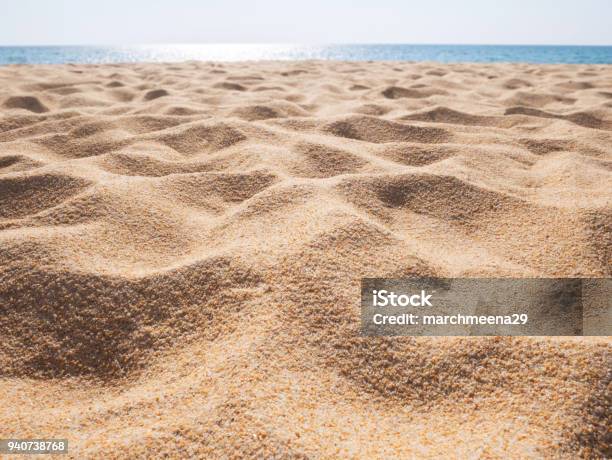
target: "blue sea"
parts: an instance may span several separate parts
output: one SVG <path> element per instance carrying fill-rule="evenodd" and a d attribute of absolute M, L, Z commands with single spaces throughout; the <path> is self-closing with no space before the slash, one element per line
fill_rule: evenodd
<path fill-rule="evenodd" d="M 0 47 L 0 65 L 15 64 L 96 63 L 143 62 L 173 62 L 189 60 L 236 61 L 249 60 L 303 60 L 307 59 L 360 61 L 379 60 L 458 62 L 503 62 L 612 64 L 612 46 L 525 46 L 503 45 L 410 45 L 406 44 L 329 45 L 217 44 L 192 44 L 176 45 L 107 46 L 44 46 Z"/>

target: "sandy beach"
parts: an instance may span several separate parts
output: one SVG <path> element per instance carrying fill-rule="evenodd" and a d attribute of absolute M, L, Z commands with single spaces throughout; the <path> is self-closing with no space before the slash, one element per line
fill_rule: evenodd
<path fill-rule="evenodd" d="M 372 338 L 359 336 L 361 277 L 611 277 L 612 268 L 612 65 L 460 64 L 308 61 L 278 62 L 2 66 L 0 74 L 0 437 L 68 438 L 70 458 L 131 458 L 157 456 L 172 458 L 610 458 L 611 338 Z"/>

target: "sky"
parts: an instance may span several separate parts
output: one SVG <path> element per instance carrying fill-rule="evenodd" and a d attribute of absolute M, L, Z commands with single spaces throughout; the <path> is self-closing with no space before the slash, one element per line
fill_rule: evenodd
<path fill-rule="evenodd" d="M 0 0 L 0 45 L 26 45 L 198 43 L 280 43 L 303 44 L 346 43 L 475 44 L 553 44 L 612 45 L 612 0 L 323 0 L 294 1 L 282 0 Z"/>

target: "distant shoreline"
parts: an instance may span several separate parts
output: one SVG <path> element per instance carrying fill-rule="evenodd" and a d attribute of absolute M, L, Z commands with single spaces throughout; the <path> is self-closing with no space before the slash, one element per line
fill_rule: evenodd
<path fill-rule="evenodd" d="M 316 60 L 363 61 L 403 61 L 450 63 L 496 63 L 561 64 L 612 64 L 612 46 L 598 45 L 488 45 L 378 44 L 294 45 L 270 44 L 175 44 L 171 45 L 131 45 L 101 46 L 79 45 L 57 46 L 0 46 L 0 65 L 16 64 L 115 63 L 204 61 L 229 62 L 252 61 L 293 61 Z"/>

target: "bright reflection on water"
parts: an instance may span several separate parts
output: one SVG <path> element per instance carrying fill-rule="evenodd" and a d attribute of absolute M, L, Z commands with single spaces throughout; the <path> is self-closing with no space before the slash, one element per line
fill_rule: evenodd
<path fill-rule="evenodd" d="M 0 47 L 0 64 L 47 63 L 175 62 L 189 60 L 235 61 L 250 60 L 294 60 L 315 59 L 354 60 L 358 61 L 375 60 L 429 61 L 450 62 L 520 62 L 543 63 L 579 63 L 608 64 L 612 63 L 612 46 L 544 46 L 476 45 L 299 45 L 247 44 L 186 44 L 179 45 L 105 46 L 56 46 L 34 47 Z"/>

